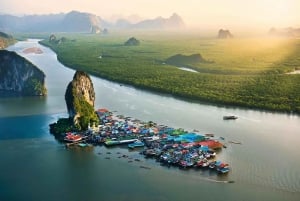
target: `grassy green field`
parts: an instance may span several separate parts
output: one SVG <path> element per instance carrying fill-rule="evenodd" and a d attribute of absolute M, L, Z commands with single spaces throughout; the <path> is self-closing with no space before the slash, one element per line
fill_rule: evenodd
<path fill-rule="evenodd" d="M 178 34 L 138 33 L 128 34 L 113 34 L 105 36 L 95 35 L 56 35 L 57 39 L 63 36 L 70 40 L 59 44 L 52 44 L 47 40 L 41 41 L 45 45 L 50 46 L 57 54 L 60 61 L 71 68 L 85 71 L 96 76 L 145 89 L 171 94 L 175 96 L 217 104 L 287 112 L 293 112 L 300 113 L 300 74 L 290 75 L 285 73 L 300 69 L 300 39 L 266 38 L 246 38 L 222 40 L 214 38 L 202 38 L 195 34 Z M 189 72 L 178 69 L 178 67 L 165 64 L 166 59 L 177 54 L 189 55 L 194 54 L 201 54 L 204 59 L 212 62 L 202 63 L 187 63 L 187 66 L 199 72 L 197 73 Z M 142 43 L 138 46 L 123 46 L 124 42 L 132 36 L 136 37 Z"/>

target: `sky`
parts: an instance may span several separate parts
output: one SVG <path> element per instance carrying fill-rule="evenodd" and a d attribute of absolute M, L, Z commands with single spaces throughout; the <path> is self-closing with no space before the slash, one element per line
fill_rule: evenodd
<path fill-rule="evenodd" d="M 286 27 L 291 26 L 296 27 L 300 27 L 300 0 L 1 0 L 0 13 L 19 15 L 61 13 L 65 13 L 74 10 L 93 13 L 105 19 L 112 19 L 111 16 L 123 16 L 136 15 L 145 18 L 154 18 L 158 16 L 168 17 L 175 13 L 179 14 L 184 20 L 188 27 L 206 27 L 210 28 L 219 27 L 227 28 L 236 27 L 246 27 L 250 28 L 255 27 L 261 28 L 262 27 Z"/>

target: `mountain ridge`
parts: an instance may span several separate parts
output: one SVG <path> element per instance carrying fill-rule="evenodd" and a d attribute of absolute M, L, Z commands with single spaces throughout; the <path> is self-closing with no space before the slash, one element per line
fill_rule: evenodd
<path fill-rule="evenodd" d="M 101 33 L 105 29 L 163 29 L 181 29 L 185 27 L 185 24 L 183 20 L 179 15 L 175 13 L 171 16 L 169 18 L 157 17 L 153 19 L 148 19 L 133 23 L 128 20 L 123 18 L 119 19 L 114 23 L 112 23 L 94 14 L 83 12 L 75 11 L 71 11 L 67 13 L 50 14 L 38 15 L 26 15 L 21 17 L 7 14 L 0 15 L 0 31 L 5 32 L 80 32 L 91 33 L 96 32 L 92 30 L 100 30 L 96 33 Z"/>

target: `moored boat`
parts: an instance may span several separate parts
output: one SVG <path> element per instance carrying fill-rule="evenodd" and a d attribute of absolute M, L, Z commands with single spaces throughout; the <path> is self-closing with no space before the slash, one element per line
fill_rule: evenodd
<path fill-rule="evenodd" d="M 225 163 L 218 163 L 220 164 L 216 164 L 216 168 L 219 173 L 224 173 L 222 174 L 229 172 L 230 168 L 229 170 L 229 164 Z"/>
<path fill-rule="evenodd" d="M 204 158 L 205 159 L 201 159 L 196 162 L 195 167 L 204 167 L 202 168 L 207 167 L 209 166 L 209 164 L 208 160 Z"/>
<path fill-rule="evenodd" d="M 138 140 L 139 139 L 133 138 L 135 139 L 130 139 L 116 140 L 118 139 L 114 140 L 116 139 L 111 140 L 107 140 L 103 143 L 107 146 L 111 146 L 116 145 L 127 144 L 132 143 Z"/>
<path fill-rule="evenodd" d="M 64 137 L 64 141 L 69 142 L 78 142 L 78 141 L 82 140 L 82 136 L 78 134 L 74 134 L 74 133 L 69 132 L 65 134 L 67 135 Z"/>
<path fill-rule="evenodd" d="M 132 143 L 128 144 L 128 148 L 134 149 L 135 148 L 139 147 L 143 147 L 146 145 L 144 143 L 139 140 L 136 141 L 135 141 Z"/>
<path fill-rule="evenodd" d="M 229 115 L 231 116 L 223 116 L 223 120 L 233 120 L 238 119 L 238 117 L 233 115 Z"/>
<path fill-rule="evenodd" d="M 220 173 L 224 174 L 229 172 L 230 171 L 229 167 L 223 167 L 225 168 L 221 168 L 221 169 L 217 171 Z"/>

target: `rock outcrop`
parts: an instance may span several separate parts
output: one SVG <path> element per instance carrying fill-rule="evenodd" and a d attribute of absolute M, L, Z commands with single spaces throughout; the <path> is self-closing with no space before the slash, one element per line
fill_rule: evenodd
<path fill-rule="evenodd" d="M 178 66 L 184 67 L 182 66 L 188 66 L 192 64 L 199 63 L 209 63 L 211 62 L 206 60 L 200 55 L 202 54 L 198 54 L 186 55 L 179 54 L 172 56 L 168 58 L 165 62 L 168 64 Z"/>
<path fill-rule="evenodd" d="M 233 36 L 229 30 L 226 30 L 220 29 L 218 33 L 218 38 L 221 39 L 233 38 Z"/>
<path fill-rule="evenodd" d="M 68 84 L 67 89 L 65 95 L 65 99 L 69 115 L 69 117 L 73 119 L 74 124 L 78 126 L 81 129 L 86 129 L 90 123 L 98 122 L 98 119 L 96 115 L 94 110 L 95 94 L 93 84 L 91 78 L 84 72 L 80 71 L 76 71 L 72 81 Z"/>
<path fill-rule="evenodd" d="M 16 53 L 5 50 L 0 50 L 0 91 L 1 91 L 0 95 L 5 95 L 3 96 L 12 95 L 35 96 L 42 96 L 46 95 L 47 91 L 45 87 L 45 74 L 39 69 L 34 65 Z"/>
<path fill-rule="evenodd" d="M 15 42 L 14 38 L 10 35 L 7 34 L 3 32 L 0 32 L 0 50 L 3 49 L 4 49 L 9 46 L 9 45 L 14 43 Z"/>
<path fill-rule="evenodd" d="M 59 40 L 54 34 L 51 34 L 49 38 L 49 43 L 55 44 L 59 44 L 64 43 L 68 41 L 69 41 L 69 39 L 65 37 L 61 37 Z M 70 40 L 73 41 L 75 40 Z"/>
<path fill-rule="evenodd" d="M 76 11 L 72 11 L 65 16 L 61 24 L 61 28 L 63 31 L 70 32 L 83 32 L 88 33 L 86 32 L 91 32 L 93 26 L 94 27 L 100 27 L 100 19 L 95 15 L 88 13 L 84 13 Z"/>
<path fill-rule="evenodd" d="M 124 44 L 126 46 L 136 46 L 140 45 L 140 41 L 135 38 L 136 37 L 131 37 L 131 38 L 127 40 Z"/>

